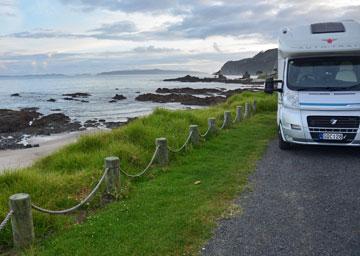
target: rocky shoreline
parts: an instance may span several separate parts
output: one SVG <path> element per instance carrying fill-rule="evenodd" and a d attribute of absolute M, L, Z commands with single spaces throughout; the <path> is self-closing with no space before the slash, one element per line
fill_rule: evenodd
<path fill-rule="evenodd" d="M 249 77 L 243 78 L 229 79 L 224 76 L 220 75 L 217 77 L 210 77 L 200 78 L 195 76 L 187 75 L 186 76 L 177 78 L 169 79 L 165 79 L 162 81 L 169 82 L 175 81 L 178 82 L 188 82 L 192 83 L 203 82 L 212 82 L 225 83 L 234 84 L 253 85 L 261 85 L 265 82 L 263 80 L 259 80 L 253 79 Z"/>
<path fill-rule="evenodd" d="M 34 147 L 38 147 L 38 144 L 28 144 L 26 140 L 31 137 L 42 135 L 49 136 L 55 134 L 86 130 L 88 128 L 116 128 L 126 123 L 122 122 L 106 122 L 106 120 L 100 119 L 89 120 L 82 124 L 77 121 L 72 121 L 69 117 L 62 113 L 57 113 L 46 115 L 39 113 L 36 108 L 28 108 L 19 110 L 0 109 L 0 150 L 13 149 L 21 149 Z M 131 122 L 131 119 L 127 120 Z"/>
<path fill-rule="evenodd" d="M 141 101 L 148 101 L 160 103 L 170 103 L 174 102 L 184 104 L 182 105 L 186 105 L 207 106 L 217 104 L 225 101 L 227 99 L 224 97 L 220 96 L 198 97 L 192 95 L 186 94 L 179 94 L 173 93 L 164 95 L 160 94 L 148 93 L 147 94 L 143 94 L 136 97 L 136 100 Z"/>
<path fill-rule="evenodd" d="M 183 88 L 157 88 L 156 93 L 151 93 L 141 94 L 135 98 L 139 101 L 146 101 L 162 103 L 179 103 L 183 105 L 206 106 L 214 105 L 220 103 L 225 102 L 227 98 L 235 94 L 241 93 L 245 91 L 260 91 L 260 88 L 248 89 L 244 89 L 240 88 L 231 90 L 227 90 L 223 88 L 215 89 L 217 88 L 194 88 L 187 87 Z"/>
<path fill-rule="evenodd" d="M 55 134 L 86 130 L 90 128 L 107 128 L 112 129 L 120 126 L 132 120 L 131 118 L 126 122 L 108 122 L 103 118 L 88 120 L 82 123 L 78 121 L 71 120 L 71 118 L 62 113 L 60 109 L 52 109 L 52 111 L 60 112 L 44 115 L 38 111 L 38 108 L 25 108 L 20 110 L 0 109 L 0 150 L 11 149 L 20 149 L 40 146 L 28 144 L 27 140 L 32 137 L 42 135 L 49 136 Z M 227 90 L 224 88 L 192 88 L 188 87 L 180 88 L 159 88 L 153 93 L 138 94 L 135 99 L 136 101 L 163 103 L 179 103 L 183 105 L 202 106 L 208 106 L 220 103 L 225 102 L 227 98 L 235 94 L 245 91 L 253 91 L 262 90 L 254 85 L 251 89 L 244 89 L 240 88 L 231 90 Z M 66 93 L 62 94 L 62 99 L 87 103 L 89 102 L 88 98 L 93 95 L 85 92 L 77 92 L 75 93 Z M 116 94 L 113 97 L 108 99 L 108 103 L 115 103 L 127 99 L 124 95 Z M 12 97 L 23 97 L 18 92 L 10 95 Z M 187 75 L 185 80 L 199 80 Z M 55 102 L 59 99 L 49 98 L 47 102 Z"/>

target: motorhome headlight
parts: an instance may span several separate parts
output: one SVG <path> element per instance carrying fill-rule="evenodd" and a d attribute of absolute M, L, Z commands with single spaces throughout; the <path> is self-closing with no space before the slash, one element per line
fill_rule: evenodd
<path fill-rule="evenodd" d="M 284 100 L 284 105 L 288 107 L 297 108 L 299 107 L 299 97 L 298 92 L 294 91 L 286 91 L 286 93 L 284 95 L 283 102 Z"/>

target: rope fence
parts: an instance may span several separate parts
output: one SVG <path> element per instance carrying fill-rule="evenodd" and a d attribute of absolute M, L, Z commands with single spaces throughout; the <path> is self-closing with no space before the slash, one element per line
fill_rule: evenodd
<path fill-rule="evenodd" d="M 190 129 L 189 134 L 184 143 L 180 148 L 175 149 L 168 146 L 166 138 L 157 138 L 155 142 L 156 146 L 155 150 L 149 162 L 144 169 L 135 174 L 130 173 L 121 168 L 119 157 L 109 157 L 105 158 L 105 167 L 102 175 L 96 185 L 88 195 L 79 203 L 71 208 L 60 210 L 51 210 L 43 208 L 32 203 L 29 194 L 21 193 L 10 196 L 9 201 L 10 209 L 5 218 L 0 225 L 0 231 L 4 229 L 8 222 L 11 220 L 14 246 L 16 248 L 22 249 L 30 247 L 35 240 L 32 210 L 38 211 L 42 213 L 54 215 L 69 214 L 74 212 L 90 201 L 99 190 L 102 184 L 106 183 L 106 188 L 103 195 L 103 198 L 117 199 L 120 193 L 120 173 L 130 178 L 135 178 L 143 176 L 151 167 L 156 161 L 161 166 L 166 166 L 169 162 L 169 152 L 178 153 L 185 149 L 190 143 L 194 145 L 200 144 L 200 138 L 205 138 L 210 134 L 216 133 L 218 129 L 216 126 L 216 119 L 212 117 L 208 119 L 208 127 L 205 133 L 201 134 L 198 129 L 198 125 L 190 125 Z M 257 109 L 256 100 L 252 104 L 246 103 L 244 114 L 241 106 L 237 106 L 235 119 L 231 121 L 231 111 L 224 111 L 224 118 L 220 130 L 230 128 L 232 124 L 241 122 L 244 118 L 249 118 Z"/>
<path fill-rule="evenodd" d="M 210 133 L 211 128 L 209 127 L 205 133 L 204 134 L 200 134 L 200 136 L 204 138 L 205 137 Z"/>
<path fill-rule="evenodd" d="M 152 157 L 150 161 L 146 167 L 145 168 L 145 169 L 136 174 L 131 174 L 127 172 L 120 167 L 120 172 L 124 174 L 124 175 L 128 177 L 133 178 L 139 177 L 146 173 L 150 168 L 154 162 L 158 153 L 160 147 L 158 146 L 157 145 L 155 152 L 154 152 Z"/>
<path fill-rule="evenodd" d="M 9 221 L 13 213 L 13 210 L 10 210 L 7 214 L 4 220 L 1 222 L 0 227 L 0 231 L 5 228 L 5 227 Z"/>
<path fill-rule="evenodd" d="M 177 153 L 181 152 L 189 143 L 192 136 L 192 131 L 190 131 L 189 135 L 184 143 L 180 148 L 176 149 L 174 149 L 168 146 L 168 149 L 170 152 Z"/>
<path fill-rule="evenodd" d="M 43 213 L 54 214 L 67 214 L 73 212 L 78 209 L 85 204 L 91 200 L 94 195 L 98 190 L 100 186 L 104 180 L 109 170 L 109 168 L 106 168 L 102 176 L 97 184 L 94 188 L 85 199 L 84 199 L 78 204 L 68 209 L 60 210 L 50 210 L 43 208 L 40 207 L 34 204 L 31 204 L 31 207 L 36 210 Z"/>

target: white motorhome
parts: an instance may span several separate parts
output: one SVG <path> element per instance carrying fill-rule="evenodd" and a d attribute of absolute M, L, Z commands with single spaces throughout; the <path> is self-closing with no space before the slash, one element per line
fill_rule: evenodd
<path fill-rule="evenodd" d="M 278 105 L 279 148 L 284 149 L 290 149 L 292 144 L 360 146 L 360 131 L 359 127 L 360 119 L 360 23 L 351 20 L 340 22 L 319 23 L 291 28 L 285 28 L 281 31 L 279 39 L 278 62 L 278 80 L 268 79 L 265 84 L 265 92 L 270 93 L 275 91 L 279 92 Z"/>

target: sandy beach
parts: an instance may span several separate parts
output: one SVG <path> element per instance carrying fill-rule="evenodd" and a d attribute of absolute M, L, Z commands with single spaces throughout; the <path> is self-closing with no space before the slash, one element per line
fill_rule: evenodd
<path fill-rule="evenodd" d="M 76 142 L 79 137 L 85 134 L 100 132 L 105 132 L 105 129 L 90 129 L 90 130 L 67 133 L 58 134 L 50 136 L 39 136 L 31 138 L 29 142 L 33 144 L 39 144 L 39 147 L 30 148 L 28 149 L 12 150 L 8 150 L 0 151 L 0 175 L 6 171 L 12 171 L 17 169 L 26 167 L 30 166 L 37 160 L 53 153 L 61 148 L 66 145 Z"/>

